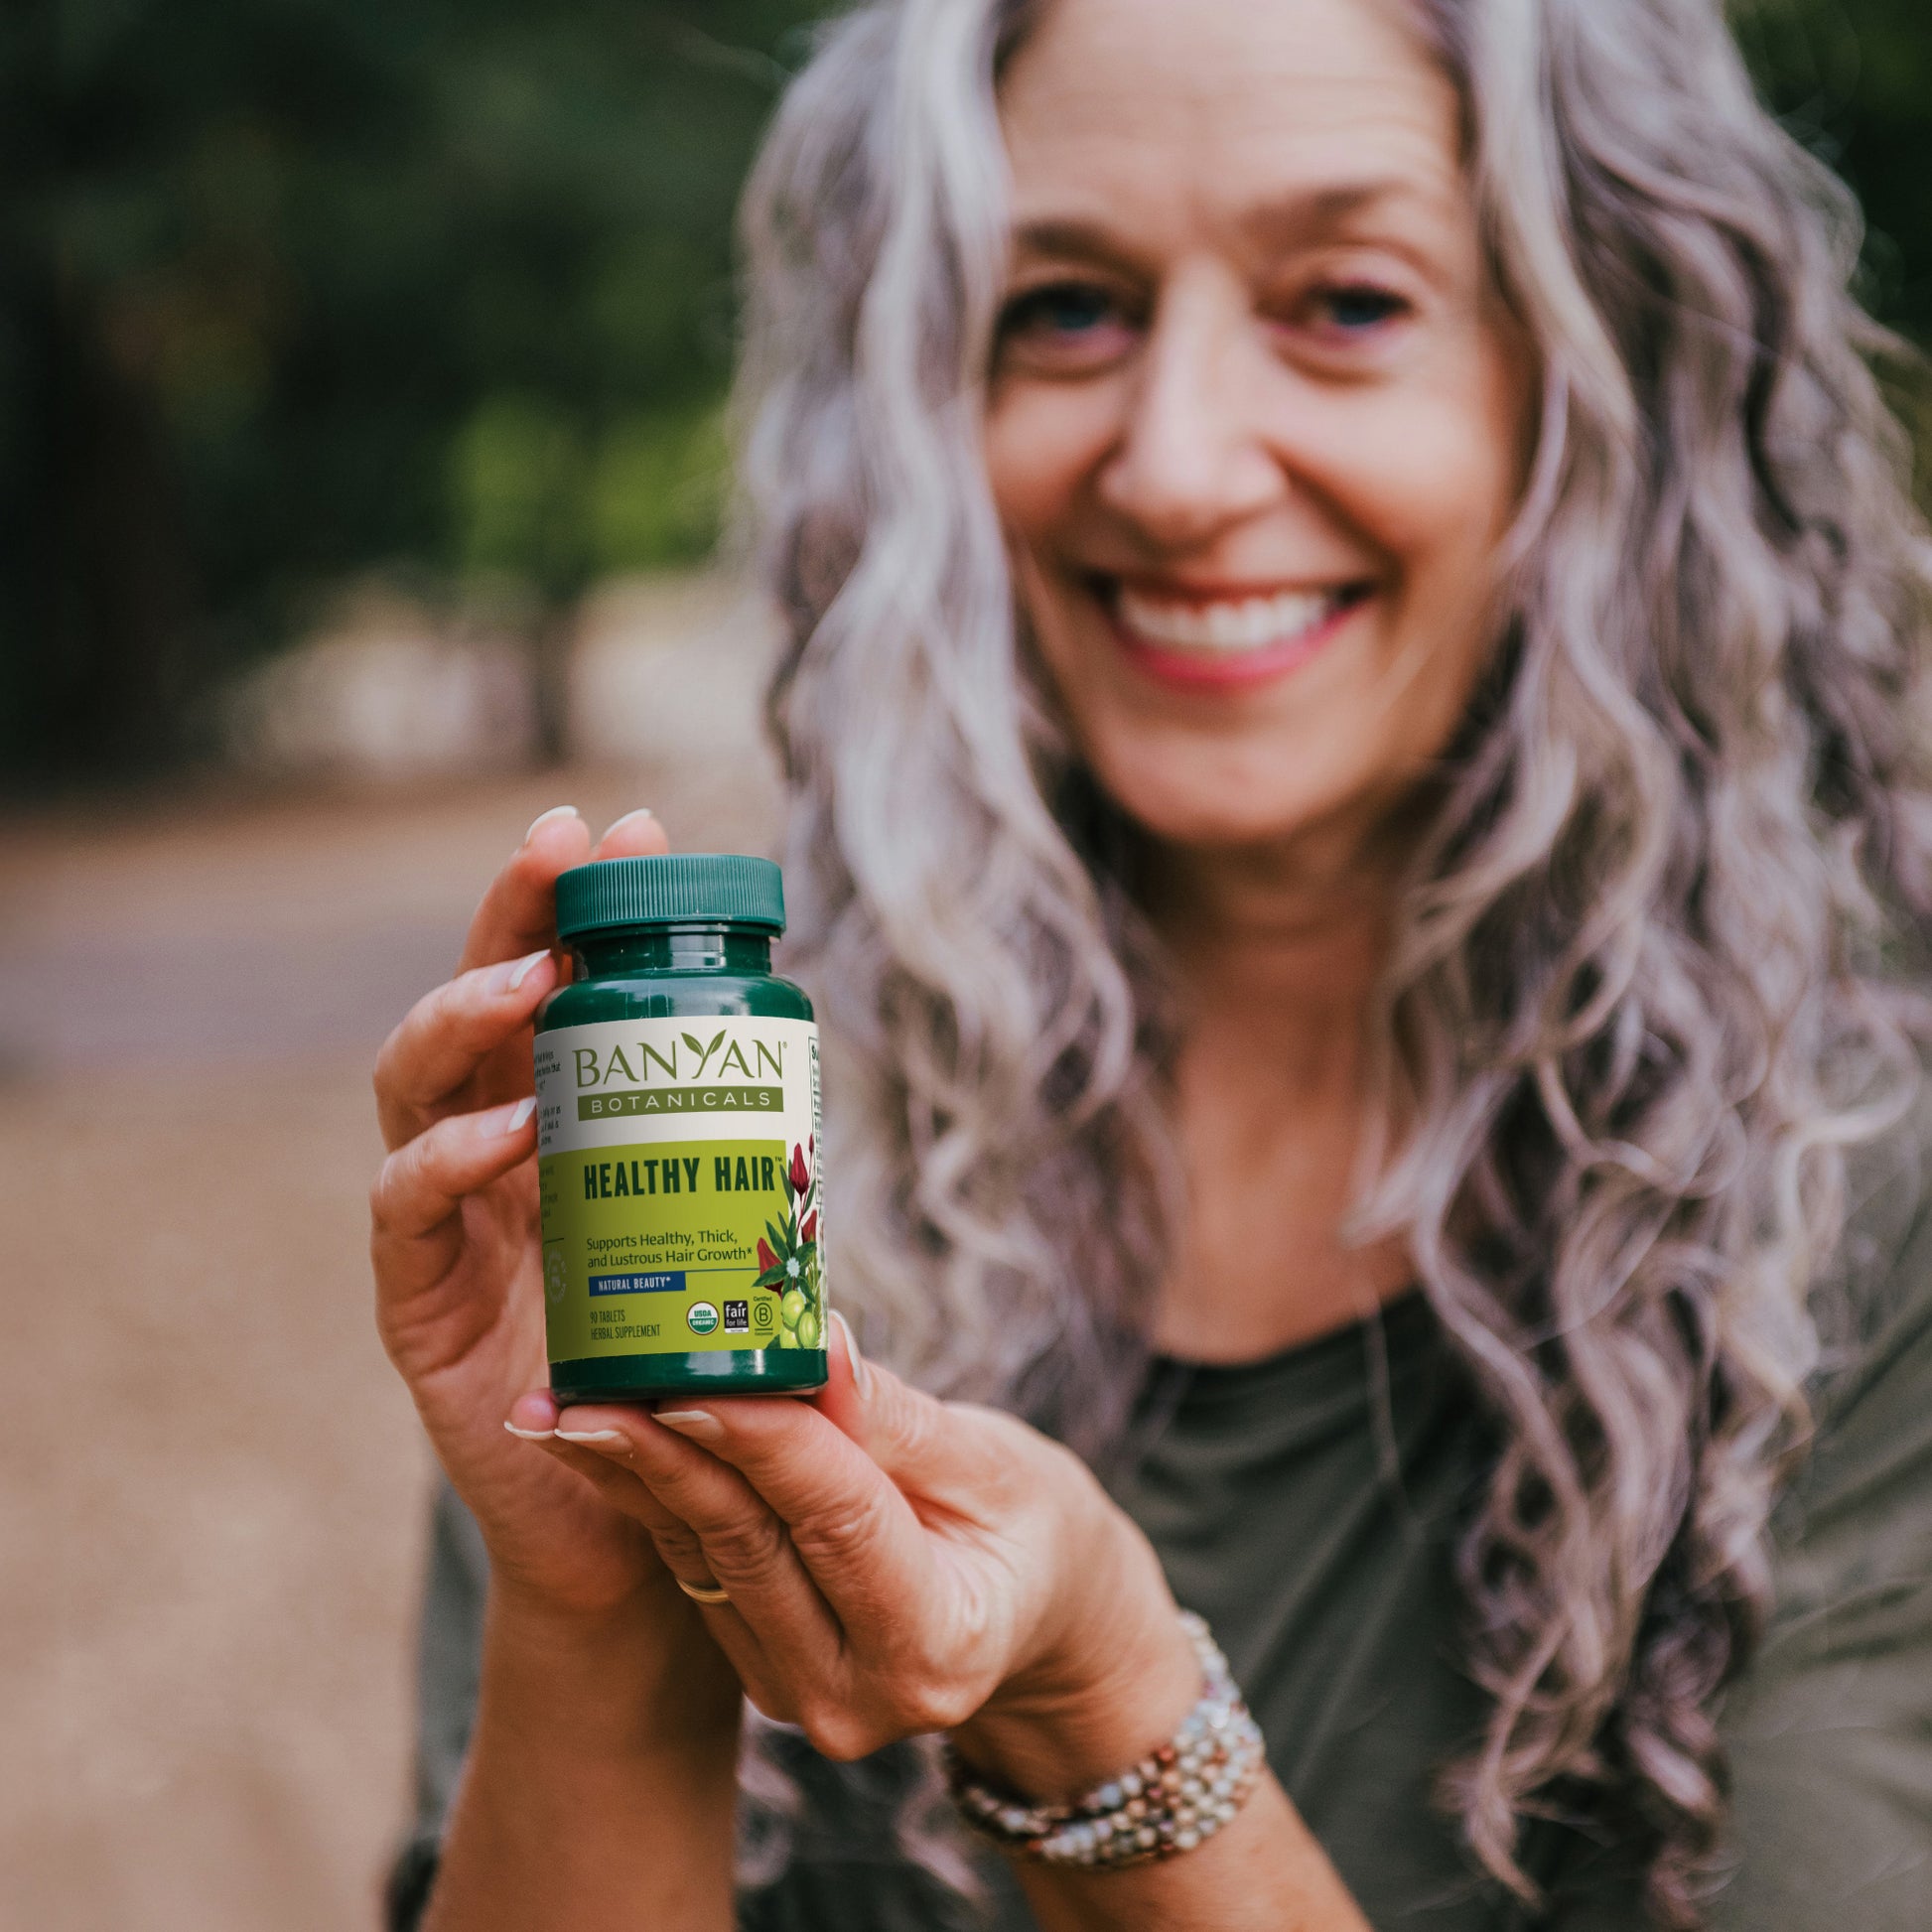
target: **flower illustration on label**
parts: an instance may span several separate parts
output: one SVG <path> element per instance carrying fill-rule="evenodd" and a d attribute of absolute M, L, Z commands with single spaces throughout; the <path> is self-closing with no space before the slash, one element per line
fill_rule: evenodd
<path fill-rule="evenodd" d="M 756 1249 L 760 1271 L 753 1287 L 782 1290 L 778 1306 L 779 1323 L 776 1346 L 815 1349 L 823 1344 L 824 1323 L 820 1286 L 821 1270 L 814 1135 L 803 1144 L 794 1144 L 782 1174 L 787 1205 L 782 1224 L 768 1220 Z"/>

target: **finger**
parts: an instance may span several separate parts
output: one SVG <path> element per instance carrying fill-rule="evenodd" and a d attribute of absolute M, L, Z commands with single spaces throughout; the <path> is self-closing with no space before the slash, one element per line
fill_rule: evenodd
<path fill-rule="evenodd" d="M 645 1526 L 669 1575 L 703 1591 L 721 1587 L 719 1572 L 734 1580 L 721 1602 L 694 1596 L 702 1617 L 755 1704 L 765 1716 L 781 1722 L 801 1722 L 807 1696 L 838 1692 L 845 1674 L 837 1667 L 838 1635 L 822 1602 L 813 1600 L 807 1584 L 781 1604 L 715 1551 L 707 1551 L 696 1529 L 668 1509 L 631 1466 L 633 1424 L 649 1430 L 648 1420 L 627 1409 L 615 1419 L 577 1410 L 562 1419 L 563 1431 L 551 1431 L 559 1457 L 586 1474 L 608 1501 Z M 800 1655 L 809 1662 L 805 1679 L 798 1677 Z"/>
<path fill-rule="evenodd" d="M 560 1442 L 551 1434 L 534 1446 L 586 1478 L 615 1509 L 638 1523 L 650 1536 L 661 1562 L 672 1577 L 701 1587 L 711 1585 L 699 1539 L 612 1455 L 594 1447 Z"/>
<path fill-rule="evenodd" d="M 613 822 L 592 852 L 588 830 L 573 806 L 559 806 L 534 821 L 519 848 L 487 890 L 471 926 L 460 965 L 465 969 L 522 955 L 536 946 L 554 943 L 554 894 L 557 875 L 590 859 L 652 855 L 668 850 L 668 839 L 661 825 L 646 808 L 633 811 Z"/>
<path fill-rule="evenodd" d="M 503 1427 L 511 1434 L 530 1441 L 548 1441 L 554 1436 L 559 1407 L 550 1388 L 529 1390 L 514 1400 Z"/>
<path fill-rule="evenodd" d="M 587 1481 L 612 1506 L 646 1529 L 667 1576 L 705 1589 L 714 1586 L 695 1534 L 666 1510 L 602 1442 L 592 1445 L 559 1441 L 556 1434 L 557 1408 L 549 1391 L 542 1389 L 517 1398 L 503 1427 Z M 730 1606 L 689 1598 L 683 1607 L 703 1615 L 744 1685 L 755 1691 L 767 1715 L 788 1720 L 794 1714 L 790 1698 L 774 1679 L 761 1645 Z"/>
<path fill-rule="evenodd" d="M 557 963 L 548 949 L 538 949 L 522 957 L 468 971 L 421 998 L 389 1035 L 378 1054 L 373 1076 L 384 1143 L 395 1149 L 422 1131 L 478 1071 L 484 1059 L 529 1022 L 539 1002 L 557 984 Z"/>
<path fill-rule="evenodd" d="M 554 886 L 559 873 L 587 861 L 590 845 L 588 830 L 573 806 L 559 806 L 534 820 L 521 844 L 488 887 L 471 923 L 458 970 L 462 971 L 525 955 L 531 950 L 554 943 Z"/>
<path fill-rule="evenodd" d="M 641 1523 L 655 1541 L 671 1575 L 690 1583 L 707 1583 L 697 1535 L 689 1524 L 678 1521 L 632 1473 L 621 1454 L 599 1454 L 599 1449 L 612 1449 L 623 1441 L 614 1429 L 603 1433 L 609 1442 L 558 1442 L 556 1397 L 547 1389 L 530 1389 L 513 1402 L 502 1426 L 528 1444 L 534 1444 L 586 1478 L 632 1521 Z"/>
<path fill-rule="evenodd" d="M 842 1646 L 838 1625 L 776 1515 L 741 1474 L 648 1414 L 612 1408 L 571 1408 L 558 1421 L 558 1439 L 590 1448 L 627 1469 L 695 1538 L 704 1573 L 730 1593 L 730 1606 L 765 1653 L 810 1659 L 814 1670 L 823 1671 Z"/>
<path fill-rule="evenodd" d="M 389 1155 L 379 1170 L 371 1189 L 372 1249 L 380 1305 L 391 1304 L 440 1280 L 454 1263 L 463 1241 L 460 1212 L 464 1199 L 501 1176 L 535 1152 L 534 1098 L 527 1098 L 482 1112 L 445 1118 Z"/>
<path fill-rule="evenodd" d="M 588 1477 L 617 1508 L 641 1524 L 651 1535 L 672 1574 L 700 1587 L 709 1583 L 696 1533 L 664 1507 L 627 1465 L 628 1449 L 618 1430 L 606 1430 L 597 1441 L 558 1439 L 559 1405 L 550 1389 L 537 1389 L 517 1397 L 503 1426 L 508 1433 L 539 1446 Z"/>
<path fill-rule="evenodd" d="M 946 1426 L 962 1414 L 961 1405 L 947 1405 L 863 1358 L 846 1318 L 835 1309 L 828 1323 L 828 1383 L 810 1399 L 813 1406 L 871 1457 L 903 1491 L 937 1500 L 951 1500 L 977 1488 L 986 1456 L 977 1431 Z"/>
<path fill-rule="evenodd" d="M 658 1410 L 658 1423 L 701 1445 L 711 1457 L 731 1467 L 783 1526 L 797 1558 L 845 1630 L 887 1635 L 903 1620 L 907 1604 L 925 1601 L 933 1581 L 933 1558 L 928 1536 L 904 1494 L 866 1449 L 810 1405 L 740 1396 Z M 704 1533 L 703 1520 L 674 1500 L 673 1506 Z"/>
<path fill-rule="evenodd" d="M 599 840 L 591 855 L 596 860 L 625 857 L 661 855 L 669 850 L 668 834 L 648 808 L 640 807 L 623 815 L 612 823 Z"/>

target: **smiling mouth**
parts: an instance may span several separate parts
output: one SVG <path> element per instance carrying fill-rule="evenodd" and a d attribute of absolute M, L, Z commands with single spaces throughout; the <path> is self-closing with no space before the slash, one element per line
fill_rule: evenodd
<path fill-rule="evenodd" d="M 1341 618 L 1373 595 L 1374 585 L 1362 583 L 1205 596 L 1167 594 L 1116 579 L 1097 579 L 1093 587 L 1111 615 L 1117 634 L 1149 666 L 1184 676 L 1191 670 L 1216 680 L 1292 668 L 1334 628 Z"/>

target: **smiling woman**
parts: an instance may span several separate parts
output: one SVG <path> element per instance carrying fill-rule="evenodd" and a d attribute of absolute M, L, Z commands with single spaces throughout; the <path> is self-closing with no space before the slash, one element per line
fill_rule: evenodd
<path fill-rule="evenodd" d="M 793 971 L 821 1013 L 841 1299 L 864 1317 L 873 1363 L 834 1316 L 820 1395 L 561 1409 L 542 1379 L 527 1029 L 555 987 L 553 882 L 592 849 L 574 815 L 542 819 L 483 899 L 462 977 L 423 1001 L 383 1051 L 375 1250 L 383 1332 L 450 1472 L 427 1727 L 425 1811 L 395 1916 L 454 1926 L 1321 1928 L 1919 1927 L 1932 1830 L 1932 1233 L 1920 1063 L 1932 875 L 1926 538 L 1867 357 L 1887 349 L 1848 295 L 1857 211 L 1755 104 L 1713 0 L 894 0 L 843 21 L 787 99 L 749 197 L 748 473 L 790 641 L 771 707 L 790 777 Z M 656 823 L 633 815 L 596 853 L 661 851 Z M 734 1790 L 741 1689 L 765 1718 Z M 1003 1863 L 948 1827 L 945 1789 Z"/>
<path fill-rule="evenodd" d="M 1317 826 L 1352 844 L 1435 759 L 1464 712 L 1492 634 L 1497 553 L 1521 486 L 1536 374 L 1531 348 L 1494 293 L 1459 158 L 1460 101 L 1396 10 L 1341 1 L 1197 13 L 1145 3 L 1051 9 L 1012 61 L 1001 91 L 1001 123 L 1013 173 L 1014 266 L 995 340 L 985 433 L 990 483 L 1015 547 L 1032 633 L 1082 752 L 1108 795 L 1161 840 L 1240 842 Z"/>

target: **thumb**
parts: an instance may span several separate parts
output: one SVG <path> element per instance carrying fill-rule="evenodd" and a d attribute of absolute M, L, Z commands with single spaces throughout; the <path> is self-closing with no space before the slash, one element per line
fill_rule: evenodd
<path fill-rule="evenodd" d="M 829 1381 L 812 1399 L 822 1414 L 869 1454 L 879 1466 L 902 1488 L 920 1489 L 924 1478 L 956 1473 L 957 1450 L 945 1448 L 944 1404 L 863 1357 L 844 1314 L 834 1310 L 830 1316 Z"/>

